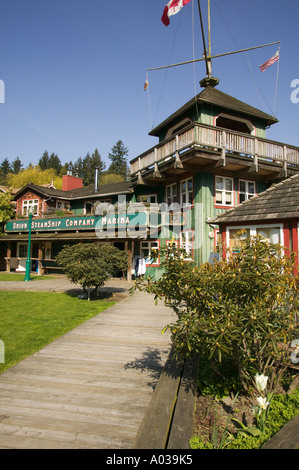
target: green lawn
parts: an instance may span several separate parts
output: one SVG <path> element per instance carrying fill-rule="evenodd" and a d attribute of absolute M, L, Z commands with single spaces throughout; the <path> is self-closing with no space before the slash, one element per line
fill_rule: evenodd
<path fill-rule="evenodd" d="M 24 274 L 14 273 L 0 273 L 0 281 L 24 281 L 25 273 Z M 31 280 L 38 280 L 53 279 L 56 277 L 54 276 L 45 276 L 33 275 L 31 274 L 30 276 Z"/>
<path fill-rule="evenodd" d="M 26 357 L 34 353 L 60 336 L 114 304 L 115 302 L 104 300 L 99 300 L 89 301 L 76 298 L 63 293 L 7 292 L 3 290 L 0 294 L 0 340 L 4 341 L 5 355 L 5 363 L 0 363 L 0 373 Z"/>

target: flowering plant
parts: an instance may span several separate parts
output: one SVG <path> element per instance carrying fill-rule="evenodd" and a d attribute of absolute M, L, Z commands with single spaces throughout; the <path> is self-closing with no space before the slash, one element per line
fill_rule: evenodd
<path fill-rule="evenodd" d="M 268 394 L 267 389 L 266 389 L 268 377 L 262 374 L 256 374 L 255 378 L 255 382 L 257 390 L 262 394 L 257 397 L 257 406 L 253 410 L 256 420 L 257 424 L 257 428 L 263 433 L 265 432 L 265 425 L 268 417 L 269 411 L 269 407 L 272 399 L 273 393 Z"/>

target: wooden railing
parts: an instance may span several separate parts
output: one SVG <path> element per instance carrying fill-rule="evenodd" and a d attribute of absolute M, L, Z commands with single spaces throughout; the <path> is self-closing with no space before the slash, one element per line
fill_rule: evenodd
<path fill-rule="evenodd" d="M 222 151 L 224 156 L 228 151 L 238 155 L 265 160 L 271 162 L 280 163 L 299 167 L 299 148 L 281 143 L 221 128 L 194 123 L 179 133 L 164 141 L 131 161 L 131 176 L 143 170 L 154 168 L 171 159 L 178 157 L 187 150 L 194 147 L 203 148 L 208 148 L 215 151 Z"/>

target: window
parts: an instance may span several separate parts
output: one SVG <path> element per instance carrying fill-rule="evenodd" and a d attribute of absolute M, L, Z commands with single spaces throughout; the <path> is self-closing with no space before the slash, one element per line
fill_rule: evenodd
<path fill-rule="evenodd" d="M 255 195 L 255 182 L 251 181 L 241 180 L 239 182 L 239 203 L 241 203 L 251 198 Z"/>
<path fill-rule="evenodd" d="M 270 225 L 266 226 L 262 226 L 238 227 L 233 227 L 227 228 L 226 234 L 227 240 L 227 246 L 233 253 L 240 251 L 240 244 L 244 241 L 248 240 L 253 237 L 258 236 L 262 236 L 264 240 L 271 244 L 279 244 L 283 246 L 284 242 L 283 237 L 283 232 L 282 225 Z"/>
<path fill-rule="evenodd" d="M 176 202 L 177 192 L 177 185 L 176 183 L 168 186 L 166 186 L 166 202 L 168 205 L 169 206 L 174 203 Z"/>
<path fill-rule="evenodd" d="M 192 178 L 190 178 L 183 181 L 181 181 L 180 188 L 180 200 L 181 206 L 185 206 L 192 205 L 193 199 L 193 182 Z"/>
<path fill-rule="evenodd" d="M 193 248 L 193 243 L 194 235 L 193 231 L 186 231 L 180 233 L 180 247 L 185 250 L 186 254 L 185 253 L 184 259 L 191 259 L 193 258 L 192 254 Z"/>
<path fill-rule="evenodd" d="M 21 258 L 27 258 L 27 244 L 23 244 L 19 243 L 18 246 L 18 257 Z"/>
<path fill-rule="evenodd" d="M 149 194 L 145 195 L 142 195 L 138 196 L 138 201 L 144 203 L 157 203 L 157 195 L 155 194 Z"/>
<path fill-rule="evenodd" d="M 233 180 L 232 178 L 220 177 L 216 176 L 215 179 L 215 185 L 216 189 L 215 194 L 215 203 L 216 205 L 227 206 L 233 206 Z"/>
<path fill-rule="evenodd" d="M 39 200 L 37 199 L 33 199 L 29 200 L 24 200 L 23 202 L 23 206 L 22 215 L 25 216 L 29 216 L 30 211 L 31 211 L 33 215 L 38 215 L 38 208 Z"/>
<path fill-rule="evenodd" d="M 150 264 L 154 261 L 155 255 L 159 248 L 159 242 L 157 241 L 143 241 L 145 242 L 141 242 L 141 258 L 145 258 L 146 264 Z M 157 260 L 155 260 L 156 263 L 160 262 Z"/>

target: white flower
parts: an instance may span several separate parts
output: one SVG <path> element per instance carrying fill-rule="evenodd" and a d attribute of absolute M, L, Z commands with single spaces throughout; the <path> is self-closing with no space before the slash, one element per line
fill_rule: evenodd
<path fill-rule="evenodd" d="M 260 392 L 262 392 L 266 389 L 268 377 L 263 374 L 259 375 L 260 374 L 256 374 L 255 379 L 256 384 L 257 388 Z"/>
<path fill-rule="evenodd" d="M 260 408 L 259 415 L 261 411 L 261 410 L 265 410 L 270 403 L 268 402 L 266 397 L 264 398 L 260 396 L 258 398 L 257 396 L 257 401 Z"/>

